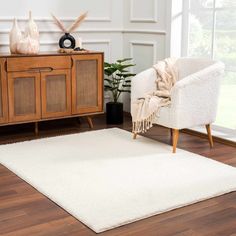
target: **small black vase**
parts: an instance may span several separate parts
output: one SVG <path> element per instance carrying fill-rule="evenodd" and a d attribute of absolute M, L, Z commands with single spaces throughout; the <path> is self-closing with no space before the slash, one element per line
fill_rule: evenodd
<path fill-rule="evenodd" d="M 60 38 L 59 43 L 60 48 L 70 49 L 74 49 L 76 45 L 76 41 L 74 37 L 70 34 L 68 33 L 66 33 Z M 67 47 L 67 45 L 65 45 L 65 41 L 70 41 L 70 43 Z"/>
<path fill-rule="evenodd" d="M 114 102 L 110 102 L 106 104 L 106 120 L 107 124 L 122 124 L 123 122 L 123 103 Z"/>

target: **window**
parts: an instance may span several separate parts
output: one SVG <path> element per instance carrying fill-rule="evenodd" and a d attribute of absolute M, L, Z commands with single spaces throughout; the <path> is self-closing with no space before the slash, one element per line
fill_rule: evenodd
<path fill-rule="evenodd" d="M 187 38 L 187 47 L 183 47 L 183 54 L 192 57 L 201 57 L 210 58 L 224 62 L 226 66 L 226 71 L 224 80 L 222 81 L 219 105 L 217 119 L 215 125 L 223 128 L 232 130 L 236 132 L 236 0 L 186 0 L 185 5 L 185 12 L 188 11 L 186 15 L 188 23 L 188 28 L 183 30 L 183 36 Z"/>

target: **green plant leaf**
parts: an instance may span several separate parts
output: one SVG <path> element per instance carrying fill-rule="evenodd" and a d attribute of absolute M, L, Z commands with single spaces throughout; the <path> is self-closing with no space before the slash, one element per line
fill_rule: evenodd
<path fill-rule="evenodd" d="M 128 73 L 130 74 L 125 74 L 130 77 L 136 76 L 136 74 L 134 73 Z"/>
<path fill-rule="evenodd" d="M 114 87 L 108 86 L 105 85 L 104 87 L 106 91 L 112 91 L 117 90 L 118 92 L 118 87 Z"/>
<path fill-rule="evenodd" d="M 104 67 L 110 67 L 112 65 L 110 63 L 104 62 Z"/>
<path fill-rule="evenodd" d="M 136 65 L 132 64 L 127 64 L 125 65 L 112 63 L 110 68 L 113 68 L 115 70 L 116 68 L 116 70 L 121 72 L 125 72 L 124 69 L 134 66 Z"/>
<path fill-rule="evenodd" d="M 116 82 L 114 83 L 119 82 L 124 79 L 120 78 L 113 77 L 112 82 Z"/>
<path fill-rule="evenodd" d="M 105 75 L 110 76 L 118 70 L 116 69 L 111 67 L 109 68 L 105 68 L 104 71 Z"/>
<path fill-rule="evenodd" d="M 121 63 L 132 60 L 134 58 L 123 58 L 125 59 L 117 60 L 118 63 Z"/>
<path fill-rule="evenodd" d="M 115 68 L 114 69 L 118 70 L 120 66 L 120 64 L 112 63 L 111 66 L 111 68 Z"/>
<path fill-rule="evenodd" d="M 123 69 L 129 68 L 135 66 L 135 64 L 127 64 L 125 65 L 120 65 L 118 70 L 121 72 L 127 72 L 127 69 L 126 71 Z"/>
<path fill-rule="evenodd" d="M 120 82 L 112 82 L 112 85 L 117 86 L 119 86 Z"/>
<path fill-rule="evenodd" d="M 114 101 L 117 101 L 121 93 L 126 92 L 126 93 L 130 93 L 131 81 L 129 78 L 136 75 L 136 74 L 130 72 L 129 69 L 130 67 L 135 66 L 135 64 L 127 63 L 129 64 L 125 63 L 132 60 L 132 58 L 123 58 L 125 59 L 118 60 L 114 63 L 109 63 L 105 62 L 104 64 L 105 68 L 104 67 L 104 72 L 106 76 L 105 81 L 105 87 L 104 85 L 105 90 L 108 90 L 112 92 L 113 97 Z"/>
<path fill-rule="evenodd" d="M 108 85 L 106 85 L 103 87 L 107 90 L 112 90 L 112 87 Z"/>
<path fill-rule="evenodd" d="M 126 74 L 122 73 L 117 73 L 117 77 L 118 76 L 126 78 L 135 76 L 137 74 L 130 73 Z"/>
<path fill-rule="evenodd" d="M 126 92 L 131 93 L 131 91 L 129 90 L 118 89 L 118 91 L 122 93 L 122 92 Z"/>
<path fill-rule="evenodd" d="M 104 81 L 108 82 L 109 84 L 113 82 L 112 81 L 111 79 L 106 79 L 105 77 Z"/>

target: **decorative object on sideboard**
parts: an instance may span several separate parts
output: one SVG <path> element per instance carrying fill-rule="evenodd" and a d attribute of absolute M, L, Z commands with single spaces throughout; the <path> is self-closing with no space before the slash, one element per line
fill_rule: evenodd
<path fill-rule="evenodd" d="M 82 49 L 81 38 L 77 39 L 77 40 L 73 37 L 71 33 L 75 32 L 76 30 L 86 18 L 88 13 L 86 12 L 77 18 L 73 24 L 67 29 L 62 22 L 62 21 L 52 14 L 52 16 L 54 20 L 54 22 L 58 27 L 64 34 L 59 40 L 59 42 L 60 52 L 64 52 L 68 53 L 72 51 L 82 51 L 85 49 Z"/>
<path fill-rule="evenodd" d="M 107 124 L 122 124 L 123 122 L 123 103 L 119 102 L 120 97 L 122 93 L 130 93 L 131 81 L 131 77 L 135 76 L 137 74 L 130 73 L 127 69 L 136 65 L 132 64 L 128 64 L 126 63 L 133 59 L 131 58 L 124 58 L 126 59 L 118 60 L 114 63 L 109 63 L 105 62 L 105 66 L 104 70 L 105 76 L 105 91 L 110 91 L 112 96 L 113 101 L 106 104 L 106 118 Z"/>
<path fill-rule="evenodd" d="M 10 51 L 12 54 L 16 54 L 17 52 L 17 43 L 21 41 L 22 37 L 22 34 L 20 29 L 18 25 L 17 19 L 15 17 L 12 28 L 9 35 L 10 47 Z"/>
<path fill-rule="evenodd" d="M 66 33 L 60 38 L 59 43 L 60 48 L 73 49 L 75 48 L 76 43 L 75 39 L 71 34 L 67 33 Z"/>
<path fill-rule="evenodd" d="M 76 48 L 83 48 L 82 45 L 82 38 L 81 37 L 77 37 L 76 42 Z"/>
<path fill-rule="evenodd" d="M 32 38 L 28 35 L 24 37 L 23 37 L 19 43 L 17 45 L 17 52 L 18 54 L 22 54 L 31 55 L 38 54 L 39 50 L 39 42 L 36 40 Z"/>
<path fill-rule="evenodd" d="M 18 26 L 17 21 L 15 18 L 14 21 L 13 26 L 10 32 L 9 38 L 10 42 L 10 50 L 12 54 L 38 54 L 40 45 L 39 40 L 39 33 L 38 28 L 32 17 L 32 14 L 30 10 L 29 15 L 29 20 L 27 25 L 26 25 L 24 34 L 23 35 L 19 27 Z"/>
<path fill-rule="evenodd" d="M 32 13 L 30 10 L 29 15 L 29 19 L 28 23 L 25 28 L 25 36 L 29 36 L 33 39 L 39 41 L 39 33 L 38 28 L 35 22 L 32 17 Z"/>

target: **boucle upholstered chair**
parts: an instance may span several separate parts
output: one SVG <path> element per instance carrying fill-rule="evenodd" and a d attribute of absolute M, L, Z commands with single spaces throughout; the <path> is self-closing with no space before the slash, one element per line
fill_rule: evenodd
<path fill-rule="evenodd" d="M 171 106 L 160 108 L 160 111 L 154 123 L 171 129 L 173 146 L 173 152 L 175 154 L 179 135 L 179 130 L 194 127 L 201 125 L 205 125 L 207 130 L 210 146 L 213 147 L 213 140 L 211 134 L 210 124 L 215 121 L 217 109 L 220 81 L 224 72 L 224 63 L 204 59 L 184 58 L 177 59 L 176 65 L 178 69 L 179 78 L 171 91 Z M 139 97 L 143 97 L 145 93 L 155 91 L 156 86 L 155 82 L 156 78 L 156 73 L 154 69 L 151 68 L 138 74 L 132 79 L 131 96 L 131 103 Z M 137 134 L 134 134 L 134 139 L 136 139 Z"/>

